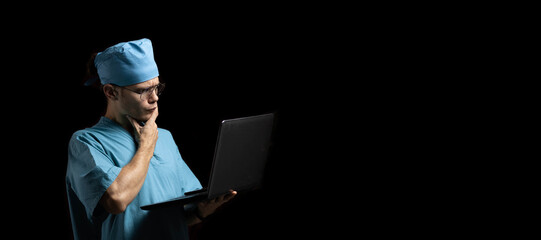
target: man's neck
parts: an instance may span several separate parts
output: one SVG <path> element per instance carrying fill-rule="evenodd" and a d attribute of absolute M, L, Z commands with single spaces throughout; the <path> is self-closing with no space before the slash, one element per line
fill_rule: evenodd
<path fill-rule="evenodd" d="M 133 127 L 125 115 L 121 114 L 120 114 L 116 111 L 115 111 L 108 107 L 106 112 L 105 117 L 119 124 L 120 125 L 130 133 L 134 132 L 133 131 Z"/>

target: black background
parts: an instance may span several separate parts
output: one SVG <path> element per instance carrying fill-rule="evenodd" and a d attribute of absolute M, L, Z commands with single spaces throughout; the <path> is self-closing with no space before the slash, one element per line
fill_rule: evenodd
<path fill-rule="evenodd" d="M 387 5 L 374 12 L 370 7 L 357 8 L 302 5 L 266 9 L 252 6 L 250 11 L 222 12 L 217 15 L 181 7 L 169 13 L 163 11 L 125 12 L 128 16 L 117 17 L 119 12 L 105 6 L 91 13 L 77 9 L 65 14 L 47 12 L 37 15 L 13 15 L 19 18 L 4 19 L 2 46 L 2 123 L 0 131 L 6 139 L 2 145 L 4 210 L 9 212 L 5 234 L 11 236 L 40 235 L 57 239 L 72 239 L 65 185 L 68 140 L 75 130 L 93 126 L 105 111 L 105 102 L 98 90 L 82 86 L 87 61 L 91 54 L 119 42 L 148 38 L 152 40 L 161 80 L 168 85 L 160 100 L 159 126 L 171 131 L 184 159 L 201 181 L 206 184 L 219 122 L 223 119 L 272 112 L 278 115 L 273 145 L 262 190 L 240 195 L 199 227 L 199 239 L 239 239 L 374 236 L 450 236 L 475 227 L 484 212 L 469 210 L 483 204 L 474 200 L 478 185 L 470 185 L 470 178 L 477 173 L 475 162 L 482 154 L 472 155 L 465 151 L 477 149 L 481 136 L 470 137 L 469 130 L 482 127 L 484 123 L 474 118 L 483 105 L 470 105 L 468 97 L 457 93 L 471 85 L 455 81 L 468 75 L 459 71 L 468 51 L 466 40 L 462 43 L 429 19 L 402 12 L 400 6 L 391 13 Z"/>
<path fill-rule="evenodd" d="M 130 28 L 122 25 L 74 24 L 61 20 L 19 27 L 6 42 L 11 62 L 8 88 L 12 90 L 7 98 L 5 119 L 11 140 L 5 149 L 18 154 L 6 163 L 7 168 L 19 177 L 6 179 L 9 205 L 16 209 L 10 229 L 23 236 L 30 225 L 42 234 L 60 239 L 71 239 L 72 235 L 65 188 L 65 175 L 67 160 L 67 146 L 72 133 L 95 124 L 105 112 L 105 101 L 98 89 L 82 86 L 87 62 L 91 54 L 119 42 L 148 38 L 152 40 L 161 80 L 168 86 L 160 99 L 160 115 L 157 121 L 158 126 L 171 131 L 184 159 L 205 186 L 207 181 L 219 122 L 224 119 L 273 112 L 278 113 L 273 144 L 263 188 L 254 192 L 242 193 L 199 227 L 199 239 L 215 239 L 222 238 L 251 239 L 265 237 L 290 237 L 336 235 L 342 234 L 342 220 L 334 213 L 351 213 L 356 204 L 337 205 L 335 198 L 328 195 L 341 190 L 344 184 L 341 180 L 349 159 L 341 158 L 343 149 L 347 149 L 345 135 L 354 134 L 353 129 L 342 127 L 355 114 L 342 112 L 342 107 L 353 111 L 351 97 L 337 92 L 335 88 L 344 77 L 336 63 L 342 61 L 332 52 L 339 51 L 340 46 L 326 47 L 329 32 L 320 26 L 299 21 L 284 23 L 268 21 L 251 22 L 247 21 L 221 22 L 189 21 L 176 24 L 154 23 Z"/>
<path fill-rule="evenodd" d="M 57 239 L 71 239 L 71 230 L 65 192 L 65 176 L 68 140 L 74 131 L 94 125 L 105 110 L 104 98 L 96 90 L 82 86 L 86 63 L 91 53 L 120 42 L 146 37 L 152 40 L 161 78 L 168 85 L 160 100 L 159 126 L 171 130 L 185 160 L 203 183 L 209 167 L 219 121 L 226 118 L 276 111 L 279 119 L 263 190 L 239 196 L 201 227 L 201 239 L 234 238 L 238 239 L 373 236 L 457 236 L 469 230 L 500 233 L 502 229 L 485 230 L 481 224 L 498 214 L 484 195 L 494 178 L 484 178 L 493 156 L 505 151 L 497 137 L 501 112 L 493 119 L 485 116 L 496 98 L 482 96 L 496 77 L 485 74 L 502 72 L 491 64 L 499 53 L 497 44 L 501 34 L 483 36 L 485 27 L 493 24 L 468 6 L 436 6 L 382 3 L 378 6 L 327 5 L 323 3 L 270 5 L 259 6 L 243 4 L 194 8 L 183 5 L 156 9 L 138 4 L 115 6 L 84 3 L 76 6 L 46 2 L 47 6 L 10 7 L 2 17 L 1 81 L 2 94 L 0 136 L 6 140 L 2 142 L 2 194 L 7 223 L 2 230 L 6 236 L 40 235 Z"/>

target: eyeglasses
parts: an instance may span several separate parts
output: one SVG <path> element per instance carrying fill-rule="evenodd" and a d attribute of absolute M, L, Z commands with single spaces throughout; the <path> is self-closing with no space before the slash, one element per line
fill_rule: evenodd
<path fill-rule="evenodd" d="M 165 84 L 163 83 L 158 83 L 160 84 L 144 89 L 138 90 L 134 90 L 124 87 L 116 85 L 113 84 L 113 85 L 130 91 L 136 93 L 140 95 L 140 99 L 143 101 L 144 101 L 150 98 L 153 93 L 154 93 L 158 96 L 160 96 L 163 91 L 165 87 Z"/>

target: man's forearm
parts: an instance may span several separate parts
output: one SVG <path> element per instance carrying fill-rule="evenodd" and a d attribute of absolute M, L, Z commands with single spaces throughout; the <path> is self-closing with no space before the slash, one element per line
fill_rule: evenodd
<path fill-rule="evenodd" d="M 123 212 L 138 194 L 145 180 L 150 160 L 152 158 L 154 147 L 150 148 L 139 148 L 138 150 L 130 162 L 123 167 L 117 177 L 107 190 L 100 201 L 106 210 L 111 213 L 116 214 Z"/>

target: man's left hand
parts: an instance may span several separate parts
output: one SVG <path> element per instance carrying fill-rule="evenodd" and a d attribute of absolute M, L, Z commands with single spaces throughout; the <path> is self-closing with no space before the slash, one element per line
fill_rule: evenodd
<path fill-rule="evenodd" d="M 195 210 L 198 211 L 201 216 L 205 218 L 215 212 L 217 208 L 218 208 L 225 203 L 232 199 L 237 193 L 236 191 L 230 189 L 229 193 L 224 194 L 217 197 L 213 199 L 209 200 L 202 201 L 197 204 L 198 208 L 198 209 Z"/>

